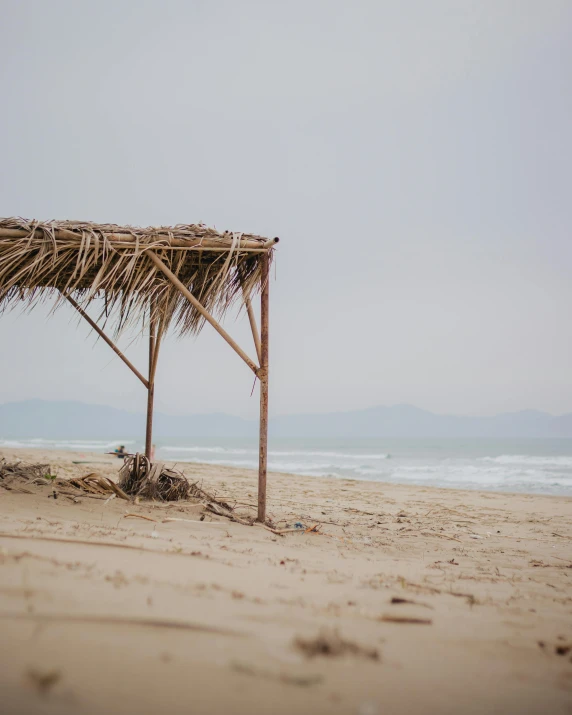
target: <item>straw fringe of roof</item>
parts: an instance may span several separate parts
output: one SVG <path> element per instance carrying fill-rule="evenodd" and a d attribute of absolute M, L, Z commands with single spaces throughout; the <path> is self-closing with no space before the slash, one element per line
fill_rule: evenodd
<path fill-rule="evenodd" d="M 56 308 L 66 301 L 66 296 L 72 296 L 85 310 L 93 300 L 103 298 L 104 304 L 100 319 L 114 324 L 116 336 L 127 327 L 140 323 L 142 328 L 149 325 L 150 311 L 161 335 L 170 327 L 180 335 L 199 332 L 205 320 L 144 254 L 153 249 L 177 277 L 210 313 L 220 319 L 244 292 L 249 296 L 260 290 L 261 254 L 251 247 L 264 248 L 267 241 L 262 237 L 244 234 L 220 233 L 203 225 L 180 225 L 173 227 L 141 228 L 67 221 L 52 221 L 44 223 L 17 218 L 0 219 L 0 311 L 22 302 L 28 310 L 48 298 L 56 297 Z"/>

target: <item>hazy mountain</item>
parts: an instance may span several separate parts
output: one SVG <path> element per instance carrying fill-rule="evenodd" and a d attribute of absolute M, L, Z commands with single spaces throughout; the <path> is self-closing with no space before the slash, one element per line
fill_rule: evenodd
<path fill-rule="evenodd" d="M 572 414 L 557 416 L 534 410 L 506 413 L 491 417 L 473 417 L 435 414 L 409 405 L 396 405 L 387 407 L 380 406 L 362 410 L 336 413 L 291 415 L 273 418 L 270 422 L 270 434 L 279 437 L 466 437 L 513 438 L 526 437 L 572 437 Z M 110 407 L 73 402 L 30 401 L 0 404 L 0 438 L 91 439 L 103 438 L 124 439 L 135 437 L 142 438 L 145 430 L 145 416 Z M 156 438 L 235 437 L 257 436 L 257 422 L 221 413 L 200 415 L 174 416 L 155 413 L 154 433 Z"/>
<path fill-rule="evenodd" d="M 439 415 L 408 405 L 396 405 L 387 407 L 381 406 L 357 411 L 312 415 L 300 415 L 275 418 L 272 422 L 272 433 L 282 436 L 305 435 L 325 437 L 488 437 L 572 437 L 572 414 L 555 417 L 547 413 L 531 410 L 502 414 L 491 417 L 473 417 L 449 415 Z"/>
<path fill-rule="evenodd" d="M 105 406 L 86 404 L 78 402 L 57 402 L 37 400 L 0 404 L 0 438 L 90 439 L 105 438 L 127 439 L 135 437 L 143 438 L 145 433 L 145 415 Z M 225 414 L 192 415 L 176 417 L 156 412 L 154 416 L 154 433 L 156 437 L 219 436 L 245 436 L 256 433 L 254 425 L 245 420 Z"/>

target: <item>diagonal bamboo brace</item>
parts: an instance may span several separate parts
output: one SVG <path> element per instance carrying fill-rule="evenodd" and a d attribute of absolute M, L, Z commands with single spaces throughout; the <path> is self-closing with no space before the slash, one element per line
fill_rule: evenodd
<path fill-rule="evenodd" d="M 241 276 L 241 286 L 243 295 L 243 299 L 246 307 L 252 334 L 258 359 L 260 366 L 262 363 L 262 358 L 261 343 L 255 316 L 250 297 L 245 290 L 243 278 Z"/>
<path fill-rule="evenodd" d="M 259 368 L 248 356 L 232 338 L 192 294 L 153 250 L 148 250 L 146 253 L 155 265 L 196 309 L 214 328 L 245 362 L 254 373 L 258 376 Z"/>
<path fill-rule="evenodd" d="M 123 361 L 141 381 L 148 390 L 149 388 L 149 382 L 135 367 L 103 331 L 70 295 L 63 295 L 78 312 Z"/>

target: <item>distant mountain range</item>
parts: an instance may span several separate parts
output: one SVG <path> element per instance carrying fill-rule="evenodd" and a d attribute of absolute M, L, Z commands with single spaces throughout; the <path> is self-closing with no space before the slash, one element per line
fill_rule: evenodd
<path fill-rule="evenodd" d="M 280 416 L 270 420 L 270 434 L 277 437 L 340 438 L 410 437 L 493 438 L 572 437 L 572 413 L 556 416 L 534 410 L 527 410 L 488 417 L 474 417 L 436 414 L 409 405 L 376 406 L 364 410 L 318 414 L 307 414 Z M 111 438 L 115 439 L 144 438 L 145 416 L 111 407 L 76 402 L 30 400 L 0 404 L 0 438 L 89 439 Z M 177 416 L 155 413 L 154 434 L 156 438 L 255 437 L 258 429 L 257 422 L 221 413 L 199 415 Z"/>

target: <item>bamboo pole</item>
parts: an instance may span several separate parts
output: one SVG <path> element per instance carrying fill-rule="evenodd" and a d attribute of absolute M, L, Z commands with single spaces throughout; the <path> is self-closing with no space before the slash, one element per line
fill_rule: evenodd
<path fill-rule="evenodd" d="M 149 387 L 149 383 L 145 378 L 103 331 L 79 305 L 71 296 L 63 294 L 70 303 L 78 312 L 100 336 L 112 349 L 141 381 L 147 389 Z"/>
<path fill-rule="evenodd" d="M 242 274 L 240 274 L 240 280 L 244 302 L 246 307 L 252 334 L 258 359 L 259 364 L 261 364 L 261 347 L 259 334 L 256 319 L 250 298 L 245 289 L 244 280 Z"/>
<path fill-rule="evenodd" d="M 161 341 L 163 333 L 164 321 L 164 315 L 162 312 L 159 319 L 155 319 L 155 340 L 154 349 L 152 357 L 152 364 L 151 373 L 153 381 L 154 382 L 156 372 Z M 159 301 L 155 298 L 152 302 L 155 306 L 156 309 Z"/>
<path fill-rule="evenodd" d="M 255 317 L 251 301 L 249 297 L 245 296 L 244 298 L 251 329 L 256 350 L 259 363 L 262 364 L 262 359 L 261 344 Z"/>
<path fill-rule="evenodd" d="M 259 443 L 259 474 L 258 497 L 258 521 L 264 523 L 266 519 L 267 458 L 268 446 L 268 429 L 269 347 L 269 256 L 262 256 L 262 270 L 261 281 L 262 285 L 261 298 L 261 368 L 259 373 L 260 385 L 260 420 Z"/>
<path fill-rule="evenodd" d="M 197 248 L 205 250 L 214 249 L 229 250 L 232 245 L 232 236 L 223 237 L 219 240 L 212 238 L 180 238 L 167 236 L 160 234 L 153 235 L 143 234 L 139 236 L 127 233 L 107 233 L 94 228 L 95 233 L 111 242 L 125 243 L 131 246 L 138 240 L 140 244 L 146 241 L 163 244 L 167 247 L 174 246 L 184 248 Z M 272 247 L 279 239 L 275 238 L 265 241 L 261 239 L 251 239 L 243 238 L 235 245 L 235 250 L 247 249 L 266 250 Z M 0 228 L 0 237 L 13 238 L 29 238 L 32 234 L 28 230 L 19 228 Z M 69 239 L 82 240 L 82 233 L 66 229 L 60 228 L 53 231 L 56 239 L 64 240 Z M 35 229 L 38 235 L 45 235 L 44 230 L 40 227 Z M 224 246 L 224 241 L 228 241 L 228 247 Z"/>
<path fill-rule="evenodd" d="M 187 299 L 196 309 L 214 328 L 245 362 L 253 372 L 258 376 L 260 369 L 248 356 L 202 305 L 191 293 L 186 287 L 156 254 L 152 249 L 145 252 L 156 266 Z M 263 260 L 268 261 L 268 256 L 263 254 Z"/>
<path fill-rule="evenodd" d="M 156 317 L 153 312 L 153 302 L 152 298 L 149 304 L 149 324 L 150 328 L 149 337 L 149 367 L 148 390 L 146 425 L 145 456 L 150 460 L 151 459 L 152 441 L 153 415 L 154 393 L 154 383 L 156 363 L 156 356 L 158 339 L 156 333 Z"/>

